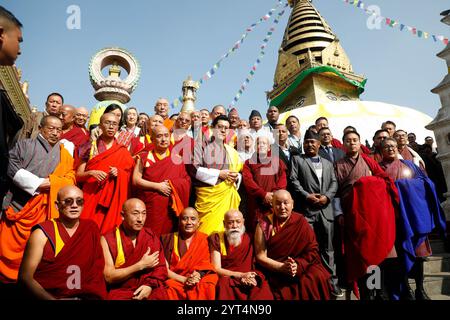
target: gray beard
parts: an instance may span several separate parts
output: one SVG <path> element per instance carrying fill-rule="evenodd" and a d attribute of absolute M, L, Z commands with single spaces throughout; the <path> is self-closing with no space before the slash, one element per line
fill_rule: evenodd
<path fill-rule="evenodd" d="M 245 226 L 243 225 L 241 229 L 238 231 L 232 230 L 234 231 L 225 231 L 226 236 L 229 244 L 235 247 L 240 245 L 242 241 L 242 236 L 245 232 Z"/>

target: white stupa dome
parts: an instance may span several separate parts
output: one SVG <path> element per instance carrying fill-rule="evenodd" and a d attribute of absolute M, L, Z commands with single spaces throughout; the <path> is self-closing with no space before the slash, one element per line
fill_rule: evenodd
<path fill-rule="evenodd" d="M 422 144 L 426 136 L 435 137 L 432 131 L 425 129 L 425 125 L 429 124 L 433 119 L 424 113 L 411 108 L 375 101 L 330 101 L 330 102 L 298 108 L 284 113 L 280 115 L 279 122 L 283 124 L 289 115 L 294 115 L 300 120 L 302 136 L 313 123 L 316 119 L 322 116 L 328 119 L 330 128 L 335 138 L 341 141 L 344 128 L 349 125 L 355 127 L 361 136 L 361 142 L 364 143 L 366 138 L 371 145 L 374 132 L 381 128 L 381 124 L 387 120 L 393 121 L 396 125 L 396 129 L 402 129 L 409 133 L 410 132 L 416 133 L 417 143 Z"/>

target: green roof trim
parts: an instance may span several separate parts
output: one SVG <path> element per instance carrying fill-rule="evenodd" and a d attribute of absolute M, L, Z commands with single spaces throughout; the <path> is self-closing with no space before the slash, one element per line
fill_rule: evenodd
<path fill-rule="evenodd" d="M 359 94 L 363 93 L 365 89 L 365 85 L 368 79 L 365 79 L 361 82 L 356 81 L 348 78 L 340 72 L 334 68 L 329 66 L 320 66 L 318 67 L 314 67 L 306 70 L 300 73 L 296 78 L 292 84 L 285 89 L 285 90 L 272 100 L 270 102 L 270 106 L 277 106 L 283 102 L 289 94 L 291 94 L 298 85 L 308 76 L 313 73 L 321 73 L 330 72 L 335 74 L 349 83 L 357 87 Z"/>

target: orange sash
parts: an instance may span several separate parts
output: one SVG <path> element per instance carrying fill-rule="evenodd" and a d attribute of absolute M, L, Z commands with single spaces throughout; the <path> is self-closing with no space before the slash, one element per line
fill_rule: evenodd
<path fill-rule="evenodd" d="M 15 212 L 11 206 L 7 208 L 0 222 L 0 281 L 5 282 L 15 282 L 17 279 L 18 271 L 26 244 L 31 233 L 31 229 L 35 225 L 50 219 L 57 218 L 59 214 L 55 204 L 58 191 L 63 187 L 69 185 L 75 185 L 75 173 L 73 169 L 73 158 L 61 143 L 60 162 L 49 177 L 50 183 L 50 191 L 47 193 L 41 193 L 31 198 L 19 212 Z"/>

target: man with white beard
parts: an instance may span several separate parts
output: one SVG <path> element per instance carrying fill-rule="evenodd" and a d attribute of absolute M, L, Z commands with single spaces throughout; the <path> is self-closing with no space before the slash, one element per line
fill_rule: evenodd
<path fill-rule="evenodd" d="M 253 246 L 250 237 L 245 232 L 244 219 L 242 213 L 234 208 L 225 213 L 224 222 L 225 231 L 212 234 L 209 238 L 209 243 L 211 256 L 211 260 L 220 278 L 216 287 L 216 299 L 221 300 L 272 300 L 273 296 L 270 290 L 269 286 L 262 273 L 255 270 L 254 265 Z"/>

